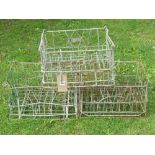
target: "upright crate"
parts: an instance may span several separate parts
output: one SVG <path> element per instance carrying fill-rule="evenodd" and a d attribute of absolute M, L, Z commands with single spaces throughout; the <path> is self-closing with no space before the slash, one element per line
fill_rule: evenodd
<path fill-rule="evenodd" d="M 94 28 L 86 29 L 68 30 L 46 31 L 44 30 L 41 36 L 41 40 L 39 48 L 41 58 L 42 74 L 43 72 L 42 82 L 47 85 L 51 85 L 53 88 L 58 86 L 58 84 L 66 80 L 67 82 L 66 87 L 68 88 L 87 87 L 94 86 L 113 85 L 115 81 L 114 66 L 114 49 L 115 45 L 109 36 L 107 27 L 102 28 Z"/>

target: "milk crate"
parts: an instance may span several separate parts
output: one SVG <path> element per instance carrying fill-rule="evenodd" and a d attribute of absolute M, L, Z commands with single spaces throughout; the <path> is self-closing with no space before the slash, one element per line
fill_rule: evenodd
<path fill-rule="evenodd" d="M 82 98 L 81 99 L 81 105 L 80 109 L 81 113 L 82 114 L 86 116 L 138 116 L 142 115 L 146 113 L 146 107 L 148 100 L 148 80 L 147 75 L 143 66 L 140 62 L 132 61 L 117 61 L 119 62 L 115 62 L 115 84 L 114 86 L 110 86 L 104 87 L 105 86 L 90 88 L 84 88 L 80 89 Z"/>
<path fill-rule="evenodd" d="M 39 49 L 41 57 L 41 63 L 42 81 L 44 85 L 51 85 L 52 88 L 56 87 L 61 88 L 57 90 L 64 91 L 68 88 L 84 87 L 95 86 L 112 85 L 115 83 L 114 62 L 114 49 L 115 45 L 109 36 L 107 27 L 106 26 L 102 28 L 76 29 L 74 30 L 53 30 L 55 31 L 44 30 L 41 36 L 41 39 Z M 63 86 L 63 82 L 67 84 Z M 60 86 L 57 86 L 59 82 Z"/>

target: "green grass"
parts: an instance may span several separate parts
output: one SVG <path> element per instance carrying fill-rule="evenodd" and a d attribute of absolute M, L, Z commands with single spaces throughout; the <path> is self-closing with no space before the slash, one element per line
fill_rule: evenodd
<path fill-rule="evenodd" d="M 0 134 L 155 134 L 155 65 L 155 50 L 153 46 L 155 47 L 155 20 L 0 20 Z M 39 57 L 38 47 L 42 30 L 43 29 L 64 29 L 97 27 L 101 27 L 107 25 L 110 31 L 110 35 L 116 45 L 115 54 L 116 52 L 116 59 L 127 60 L 135 60 L 139 59 L 143 62 L 146 67 L 148 75 L 150 79 L 149 86 L 149 101 L 147 107 L 147 115 L 142 117 L 113 117 L 87 118 L 73 119 L 63 120 L 41 119 L 23 119 L 19 120 L 13 119 L 9 119 L 8 98 L 8 94 L 7 89 L 3 88 L 3 83 L 6 79 L 8 73 L 9 67 L 9 62 L 14 60 L 19 61 L 25 61 L 36 62 L 40 61 L 40 55 Z"/>

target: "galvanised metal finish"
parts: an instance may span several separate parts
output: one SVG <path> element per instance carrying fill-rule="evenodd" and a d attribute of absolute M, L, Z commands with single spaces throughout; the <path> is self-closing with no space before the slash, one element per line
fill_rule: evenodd
<path fill-rule="evenodd" d="M 81 89 L 81 93 L 83 97 L 82 102 L 81 114 L 85 115 L 86 116 L 120 116 L 139 116 L 146 113 L 147 95 L 147 77 L 143 69 L 143 65 L 137 62 L 125 62 L 121 61 L 123 62 L 115 62 L 116 66 L 115 70 L 116 74 L 115 81 L 115 86 L 85 88 Z"/>
<path fill-rule="evenodd" d="M 86 116 L 139 116 L 146 113 L 147 95 L 147 77 L 142 64 L 135 61 L 120 61 L 118 62 L 114 61 L 114 49 L 115 45 L 109 36 L 107 27 L 102 28 L 81 29 L 71 30 L 43 31 L 39 48 L 41 59 L 41 63 L 20 62 L 22 63 L 13 62 L 9 75 L 10 95 L 9 105 L 10 109 L 10 116 L 16 118 L 31 117 L 64 118 Z"/>
<path fill-rule="evenodd" d="M 40 53 L 41 57 L 42 70 L 41 71 L 43 74 L 42 82 L 45 84 L 51 85 L 51 87 L 57 87 L 57 76 L 60 75 L 60 76 L 67 75 L 67 88 L 74 87 L 85 87 L 94 86 L 113 85 L 115 80 L 114 73 L 114 48 L 115 46 L 109 36 L 107 27 L 103 28 L 80 29 L 74 30 L 68 30 L 46 31 L 44 30 L 41 36 L 41 40 L 39 48 Z"/>
<path fill-rule="evenodd" d="M 32 86 L 34 87 L 30 87 L 16 88 L 18 90 L 12 89 L 12 94 L 10 100 L 10 116 L 15 117 L 20 117 L 18 118 L 25 117 L 50 117 L 67 118 L 71 116 L 75 116 L 76 115 L 75 111 L 74 98 L 74 92 L 72 91 L 70 91 L 62 93 L 56 91 L 50 88 L 38 87 Z"/>

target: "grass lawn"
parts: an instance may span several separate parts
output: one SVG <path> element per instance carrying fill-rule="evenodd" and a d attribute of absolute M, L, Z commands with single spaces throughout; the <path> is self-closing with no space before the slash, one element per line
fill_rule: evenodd
<path fill-rule="evenodd" d="M 155 64 L 155 20 L 0 20 L 0 134 L 87 134 L 91 135 L 106 134 L 155 134 Z M 147 112 L 146 116 L 138 117 L 105 117 L 95 118 L 97 117 L 62 120 L 42 119 L 9 119 L 8 98 L 8 93 L 6 88 L 4 88 L 3 84 L 6 79 L 7 74 L 9 69 L 9 62 L 14 60 L 21 61 L 40 62 L 40 56 L 38 51 L 38 47 L 40 40 L 41 33 L 43 29 L 67 29 L 99 27 L 103 27 L 106 24 L 110 31 L 109 33 L 114 42 L 116 46 L 115 52 L 116 54 L 115 59 L 126 60 L 141 60 L 146 67 L 149 79 L 149 101 L 147 107 Z"/>

